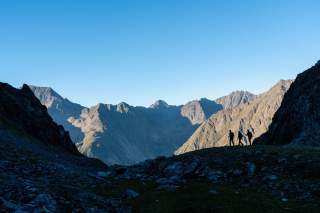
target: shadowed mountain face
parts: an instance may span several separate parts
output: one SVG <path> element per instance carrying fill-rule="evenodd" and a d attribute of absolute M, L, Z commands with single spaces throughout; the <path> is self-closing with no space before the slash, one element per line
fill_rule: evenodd
<path fill-rule="evenodd" d="M 223 109 L 223 105 L 207 99 L 196 100 L 181 106 L 172 106 L 161 100 L 157 101 L 149 107 L 134 107 L 125 103 L 121 103 L 117 105 L 101 104 L 88 108 L 73 103 L 68 100 L 63 98 L 50 88 L 30 86 L 35 94 L 45 106 L 47 106 L 50 114 L 56 122 L 64 126 L 70 133 L 72 139 L 77 145 L 80 152 L 88 156 L 98 158 L 109 164 L 131 164 L 162 155 L 169 156 L 187 140 L 197 128 L 203 122 L 219 110 Z"/>
<path fill-rule="evenodd" d="M 260 95 L 250 102 L 244 101 L 244 103 L 234 108 L 228 108 L 228 106 L 232 106 L 231 101 L 225 101 L 227 108 L 221 111 L 213 115 L 198 128 L 195 132 L 174 154 L 181 154 L 192 151 L 207 148 L 224 146 L 228 144 L 228 132 L 230 129 L 237 135 L 240 126 L 245 130 L 251 127 L 254 129 L 255 133 L 254 137 L 258 137 L 267 130 L 272 120 L 274 114 L 280 106 L 282 100 L 284 95 L 289 88 L 292 81 L 284 81 L 282 80 L 273 87 L 267 92 Z M 233 100 L 229 98 L 226 98 L 226 100 Z"/>
<path fill-rule="evenodd" d="M 49 115 L 46 108 L 38 100 L 27 85 L 23 85 L 22 89 L 16 89 L 7 84 L 0 83 L 0 128 L 1 132 L 0 136 L 2 141 L 3 137 L 7 137 L 15 135 L 19 135 L 29 139 L 38 141 L 45 145 L 58 147 L 74 154 L 80 154 L 71 140 L 68 133 L 64 131 L 63 127 L 56 124 Z"/>
<path fill-rule="evenodd" d="M 281 106 L 274 117 L 271 125 L 267 133 L 263 135 L 254 142 L 257 144 L 271 144 L 280 145 L 284 144 L 299 145 L 303 145 L 320 146 L 320 60 L 317 64 L 304 72 L 298 75 L 296 79 L 285 96 Z"/>

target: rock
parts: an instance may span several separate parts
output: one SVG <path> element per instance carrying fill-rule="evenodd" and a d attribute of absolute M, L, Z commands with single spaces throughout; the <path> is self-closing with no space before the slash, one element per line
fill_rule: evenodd
<path fill-rule="evenodd" d="M 35 208 L 33 212 L 38 212 L 36 213 L 45 212 L 55 212 L 56 210 L 56 201 L 50 196 L 52 195 L 46 194 L 39 194 L 30 204 L 34 206 L 34 208 Z"/>
<path fill-rule="evenodd" d="M 137 192 L 131 189 L 127 189 L 123 194 L 122 198 L 127 199 L 133 199 L 137 198 L 140 194 Z"/>
<path fill-rule="evenodd" d="M 232 171 L 232 174 L 236 177 L 240 177 L 243 173 L 243 171 L 239 169 L 236 169 Z"/>
<path fill-rule="evenodd" d="M 88 176 L 95 179 L 105 181 L 106 179 L 97 175 L 98 174 L 88 173 Z"/>
<path fill-rule="evenodd" d="M 270 174 L 272 175 L 267 175 L 266 178 L 265 176 L 263 180 L 266 181 L 274 181 L 278 179 L 278 176 L 274 175 Z"/>
<path fill-rule="evenodd" d="M 110 170 L 109 172 L 98 171 L 100 172 L 97 172 L 97 176 L 104 178 L 105 178 L 111 175 L 111 174 Z"/>
<path fill-rule="evenodd" d="M 301 156 L 298 154 L 296 154 L 292 157 L 296 160 L 298 160 Z"/>
<path fill-rule="evenodd" d="M 256 168 L 255 164 L 251 162 L 248 162 L 247 165 L 247 173 L 249 177 L 252 177 L 254 175 Z"/>
<path fill-rule="evenodd" d="M 157 188 L 159 190 L 164 190 L 169 192 L 173 192 L 176 191 L 177 187 L 177 186 L 169 184 L 165 185 L 162 185 Z"/>
<path fill-rule="evenodd" d="M 165 178 L 159 178 L 161 179 L 157 179 L 156 182 L 157 184 L 162 185 L 167 185 L 172 184 L 172 185 L 176 184 L 176 181 L 171 179 Z"/>
<path fill-rule="evenodd" d="M 127 171 L 127 167 L 121 166 L 116 166 L 114 169 L 114 170 L 117 175 L 122 174 L 123 174 Z"/>
<path fill-rule="evenodd" d="M 285 164 L 287 163 L 287 159 L 285 158 L 280 158 L 278 161 L 278 163 Z"/>
<path fill-rule="evenodd" d="M 214 182 L 219 180 L 225 177 L 226 176 L 223 172 L 219 171 L 209 171 L 206 176 L 210 181 L 214 181 Z"/>
<path fill-rule="evenodd" d="M 189 164 L 185 165 L 185 168 L 183 174 L 184 172 L 183 176 L 194 176 L 196 171 L 199 166 L 200 168 L 201 162 L 198 158 L 193 158 L 193 161 Z"/>
<path fill-rule="evenodd" d="M 212 188 L 209 192 L 210 194 L 214 194 L 215 195 L 219 194 L 217 190 L 213 189 Z"/>
<path fill-rule="evenodd" d="M 167 166 L 163 171 L 164 172 L 166 176 L 174 176 L 183 174 L 184 168 L 184 167 L 183 163 L 179 162 L 174 162 L 174 163 Z"/>

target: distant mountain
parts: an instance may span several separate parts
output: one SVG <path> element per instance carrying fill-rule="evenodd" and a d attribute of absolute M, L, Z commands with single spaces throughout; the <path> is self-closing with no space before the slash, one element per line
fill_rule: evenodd
<path fill-rule="evenodd" d="M 240 95 L 244 98 L 235 99 L 238 100 L 234 102 L 228 100 L 235 100 L 230 97 L 234 96 L 222 98 L 227 101 L 220 99 L 220 103 L 224 103 L 227 109 L 225 109 L 213 115 L 198 128 L 195 132 L 174 154 L 181 154 L 192 151 L 206 148 L 224 146 L 228 144 L 228 133 L 229 129 L 236 133 L 237 133 L 241 124 L 244 130 L 245 130 L 251 126 L 255 131 L 254 137 L 258 137 L 268 129 L 274 114 L 280 106 L 282 100 L 284 95 L 289 88 L 292 81 L 285 81 L 283 80 L 279 82 L 267 92 L 257 96 Z M 235 103 L 238 103 L 243 102 L 242 104 L 233 108 L 229 108 Z M 254 99 L 251 101 L 248 99 Z"/>
<path fill-rule="evenodd" d="M 149 108 L 156 109 L 164 108 L 168 108 L 169 106 L 165 101 L 161 100 L 157 100 L 156 102 L 152 104 Z"/>
<path fill-rule="evenodd" d="M 181 108 L 181 115 L 189 119 L 193 125 L 200 124 L 203 122 L 213 114 L 223 109 L 223 106 L 213 101 L 203 98 L 199 100 L 190 101 Z"/>
<path fill-rule="evenodd" d="M 68 133 L 64 131 L 63 127 L 56 124 L 49 115 L 46 109 L 34 95 L 27 85 L 23 85 L 22 89 L 17 89 L 5 83 L 0 83 L 0 138 L 1 142 L 7 140 L 9 137 L 12 142 L 17 141 L 13 138 L 22 138 L 27 141 L 36 141 L 49 146 L 58 148 L 69 152 L 73 154 L 80 154 L 71 140 Z"/>
<path fill-rule="evenodd" d="M 64 126 L 70 133 L 72 139 L 76 143 L 80 152 L 90 157 L 95 157 L 100 159 L 109 164 L 131 164 L 163 155 L 166 156 L 172 155 L 193 133 L 199 126 L 203 122 L 213 114 L 223 109 L 223 105 L 204 98 L 199 100 L 192 101 L 180 106 L 173 106 L 168 104 L 162 100 L 157 101 L 149 107 L 133 107 L 126 103 L 121 103 L 116 105 L 106 104 L 99 104 L 93 107 L 87 108 L 63 98 L 50 88 L 30 86 L 34 93 L 45 106 L 47 106 L 50 114 L 56 122 Z M 236 95 L 232 98 L 228 98 L 231 100 L 239 100 L 239 104 L 248 99 L 242 97 L 234 98 Z M 232 103 L 236 106 L 236 101 Z"/>
<path fill-rule="evenodd" d="M 244 104 L 249 102 L 255 99 L 256 97 L 256 95 L 246 91 L 235 91 L 226 96 L 224 96 L 215 100 L 215 102 L 222 105 L 224 109 L 230 109 L 235 107 L 241 104 Z"/>
<path fill-rule="evenodd" d="M 303 145 L 320 146 L 320 61 L 313 66 L 313 67 L 298 75 L 296 79 L 284 97 L 282 104 L 280 108 L 275 115 L 268 131 L 255 141 L 256 144 L 268 144 L 281 145 L 285 144 L 296 145 Z"/>

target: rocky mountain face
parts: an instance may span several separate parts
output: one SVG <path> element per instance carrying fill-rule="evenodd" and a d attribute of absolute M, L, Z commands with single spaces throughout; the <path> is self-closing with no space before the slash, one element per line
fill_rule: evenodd
<path fill-rule="evenodd" d="M 48 114 L 45 106 L 41 105 L 40 101 L 35 97 L 33 93 L 27 85 L 23 85 L 22 89 L 17 89 L 5 83 L 0 83 L 0 127 L 3 133 L 2 135 L 8 134 L 21 134 L 45 144 L 59 147 L 74 154 L 80 154 L 71 140 L 68 133 L 64 131 L 63 126 L 57 125 Z"/>
<path fill-rule="evenodd" d="M 236 107 L 224 109 L 213 115 L 200 126 L 195 132 L 174 154 L 181 154 L 192 151 L 206 148 L 224 146 L 228 144 L 228 131 L 231 129 L 236 135 L 240 127 L 245 131 L 251 127 L 255 130 L 254 138 L 259 137 L 262 133 L 266 132 L 272 120 L 273 116 L 280 106 L 284 95 L 289 88 L 292 82 L 291 80 L 286 81 L 282 80 L 272 87 L 269 91 L 258 96 L 250 102 L 245 102 Z M 227 106 L 231 106 L 228 100 L 226 105 Z M 237 144 L 236 138 L 235 136 L 235 143 Z"/>
<path fill-rule="evenodd" d="M 244 104 L 250 102 L 256 98 L 256 95 L 246 91 L 235 91 L 226 96 L 224 96 L 215 100 L 215 102 L 222 105 L 224 109 L 231 109 L 241 104 Z"/>
<path fill-rule="evenodd" d="M 268 131 L 255 141 L 256 144 L 270 144 L 281 145 L 285 144 L 296 145 L 303 145 L 320 146 L 320 70 L 320 61 L 309 69 L 298 75 L 296 79 L 285 96 L 281 106 L 275 115 Z"/>
<path fill-rule="evenodd" d="M 231 93 L 232 97 L 227 96 L 219 100 L 222 104 L 204 98 L 199 100 L 192 101 L 182 106 L 173 106 L 168 104 L 162 100 L 157 101 L 149 107 L 134 107 L 125 103 L 121 103 L 116 105 L 105 104 L 101 104 L 88 108 L 82 106 L 71 102 L 67 99 L 64 99 L 50 88 L 30 86 L 34 93 L 44 105 L 48 107 L 48 111 L 55 121 L 65 127 L 70 133 L 72 139 L 77 145 L 80 152 L 88 156 L 98 158 L 109 164 L 131 164 L 159 156 L 169 156 L 185 142 L 199 126 L 203 122 L 213 114 L 223 109 L 224 106 L 229 107 L 244 103 L 255 96 L 247 92 L 241 92 Z"/>
<path fill-rule="evenodd" d="M 191 101 L 184 105 L 181 109 L 181 115 L 187 118 L 188 118 L 193 125 L 200 124 L 202 123 L 213 114 L 223 109 L 223 105 L 217 103 L 204 98 L 201 98 L 203 99 Z"/>

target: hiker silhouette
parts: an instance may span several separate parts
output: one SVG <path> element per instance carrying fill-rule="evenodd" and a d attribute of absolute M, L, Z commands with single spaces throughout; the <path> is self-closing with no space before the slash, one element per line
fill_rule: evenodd
<path fill-rule="evenodd" d="M 242 144 L 243 135 L 240 129 L 238 132 L 238 145 L 241 146 L 239 145 L 244 146 L 243 142 Z"/>
<path fill-rule="evenodd" d="M 230 146 L 234 146 L 234 134 L 230 129 L 229 131 L 229 144 Z"/>
<path fill-rule="evenodd" d="M 246 136 L 247 134 L 248 138 L 250 146 L 252 145 L 252 140 L 253 134 L 248 128 Z"/>

